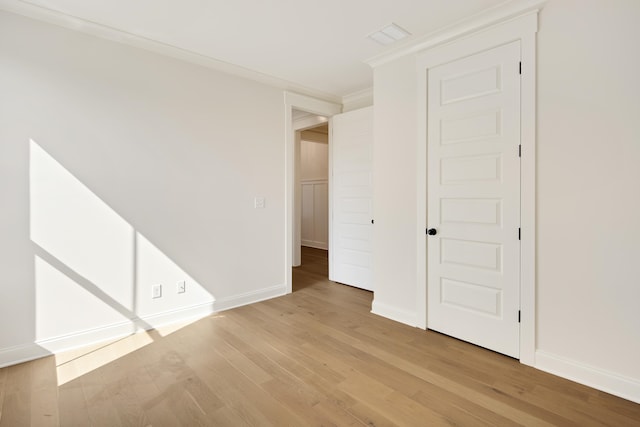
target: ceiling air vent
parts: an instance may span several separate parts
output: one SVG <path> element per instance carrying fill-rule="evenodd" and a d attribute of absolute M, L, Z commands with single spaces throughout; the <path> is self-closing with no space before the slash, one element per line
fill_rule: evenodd
<path fill-rule="evenodd" d="M 368 35 L 369 38 L 383 45 L 388 45 L 392 43 L 408 37 L 411 34 L 397 25 L 392 23 L 379 30 Z"/>

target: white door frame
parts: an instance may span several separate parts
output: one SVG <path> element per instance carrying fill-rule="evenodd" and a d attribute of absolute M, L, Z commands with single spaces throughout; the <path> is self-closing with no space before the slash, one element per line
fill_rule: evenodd
<path fill-rule="evenodd" d="M 416 56 L 418 83 L 418 120 L 419 128 L 418 149 L 417 218 L 420 232 L 417 241 L 417 326 L 427 330 L 427 242 L 425 232 L 427 225 L 427 81 L 429 68 L 450 62 L 515 41 L 520 41 L 522 66 L 521 87 L 521 143 L 522 147 L 521 170 L 521 230 L 520 305 L 521 313 L 520 336 L 520 363 L 535 366 L 535 323 L 536 319 L 535 254 L 535 206 L 536 100 L 536 34 L 538 27 L 538 11 L 536 10 L 470 35 L 466 35 L 457 40 L 436 46 Z"/>
<path fill-rule="evenodd" d="M 285 243 L 284 247 L 285 251 L 285 259 L 284 272 L 286 293 L 292 293 L 292 275 L 293 257 L 295 246 L 294 241 L 295 207 L 294 203 L 295 191 L 295 164 L 296 160 L 295 151 L 295 131 L 293 127 L 292 113 L 294 108 L 330 118 L 332 116 L 342 111 L 342 105 L 291 92 L 285 91 L 284 96 L 285 130 Z M 331 159 L 329 159 L 329 168 L 331 169 Z M 330 226 L 331 230 L 331 216 L 329 216 Z M 329 176 L 332 174 L 330 169 Z"/>

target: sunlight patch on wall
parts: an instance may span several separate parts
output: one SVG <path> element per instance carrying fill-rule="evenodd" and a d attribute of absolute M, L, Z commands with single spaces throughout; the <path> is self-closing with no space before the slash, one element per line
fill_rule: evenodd
<path fill-rule="evenodd" d="M 136 231 L 136 277 L 135 281 L 138 285 L 136 291 L 137 315 L 146 319 L 149 324 L 155 328 L 163 324 L 152 317 L 154 313 L 167 311 L 175 308 L 177 303 L 181 306 L 215 301 L 213 297 L 192 277 L 182 269 L 143 235 Z M 163 298 L 150 299 L 150 290 L 153 284 L 162 284 Z M 178 293 L 178 284 L 181 280 L 185 282 L 186 289 L 184 293 Z"/>
<path fill-rule="evenodd" d="M 36 306 L 36 340 L 52 339 L 101 327 L 106 324 L 118 323 L 128 320 L 128 316 L 117 311 L 112 305 L 106 304 L 97 296 L 38 256 L 35 258 Z"/>
<path fill-rule="evenodd" d="M 166 329 L 172 332 L 211 312 L 214 297 L 147 238 L 140 233 L 32 139 L 30 145 L 30 169 L 31 239 L 34 244 L 35 259 L 36 343 L 53 353 L 115 338 L 177 322 L 181 323 L 180 327 Z M 72 378 L 75 372 L 86 372 L 95 362 L 65 366 L 61 374 L 65 378 Z M 93 360 L 115 360 L 120 353 L 112 351 L 119 346 L 109 345 L 98 353 L 103 356 Z M 162 285 L 162 297 L 152 298 L 153 285 Z M 133 342 L 142 345 L 153 341 L 150 334 L 145 334 L 151 341 L 132 337 Z M 178 282 L 185 282 L 185 292 L 178 292 Z"/>
<path fill-rule="evenodd" d="M 132 291 L 134 268 L 133 245 L 134 231 L 132 227 L 36 143 L 31 139 L 30 161 L 31 227 L 31 239 L 55 260 L 64 265 L 106 293 L 124 307 L 131 311 L 133 298 Z M 56 302 L 55 295 L 51 302 Z"/>

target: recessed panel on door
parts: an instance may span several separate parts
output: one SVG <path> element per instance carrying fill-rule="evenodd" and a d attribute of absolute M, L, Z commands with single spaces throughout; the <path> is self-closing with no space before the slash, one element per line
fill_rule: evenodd
<path fill-rule="evenodd" d="M 461 310 L 475 314 L 488 315 L 496 318 L 500 318 L 501 312 L 501 290 L 484 286 L 477 284 L 444 278 L 442 277 L 440 295 L 442 304 L 450 306 L 455 310 Z"/>
<path fill-rule="evenodd" d="M 487 271 L 502 272 L 502 246 L 498 244 L 486 242 L 477 242 L 466 240 L 440 238 L 441 264 L 452 264 L 473 269 L 481 269 Z"/>
<path fill-rule="evenodd" d="M 501 154 L 498 153 L 485 155 L 463 156 L 441 158 L 441 180 L 442 184 L 462 184 L 477 181 L 500 181 L 502 173 L 502 163 Z"/>
<path fill-rule="evenodd" d="M 494 66 L 487 68 L 482 68 L 475 70 L 470 70 L 461 74 L 456 75 L 452 75 L 441 80 L 441 105 L 446 105 L 456 102 L 468 100 L 498 92 L 501 90 L 501 74 L 499 66 Z"/>
<path fill-rule="evenodd" d="M 502 204 L 500 199 L 488 199 L 474 198 L 470 199 L 458 198 L 444 198 L 440 200 L 440 216 L 442 224 L 453 224 L 458 223 L 491 225 L 492 226 L 501 226 Z"/>
<path fill-rule="evenodd" d="M 501 132 L 501 110 L 490 110 L 459 117 L 454 117 L 447 119 L 443 119 L 440 123 L 441 144 L 445 145 L 465 142 L 485 140 L 490 138 L 499 136 Z"/>

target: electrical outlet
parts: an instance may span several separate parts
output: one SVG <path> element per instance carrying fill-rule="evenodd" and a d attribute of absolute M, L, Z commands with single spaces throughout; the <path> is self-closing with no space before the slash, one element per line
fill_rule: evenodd
<path fill-rule="evenodd" d="M 158 284 L 154 285 L 153 284 L 152 291 L 152 299 L 159 298 L 162 296 L 162 285 Z"/>
<path fill-rule="evenodd" d="M 265 208 L 265 198 L 263 197 L 256 196 L 254 200 L 254 207 L 257 209 L 261 209 Z"/>
<path fill-rule="evenodd" d="M 185 293 L 186 291 L 186 281 L 178 281 L 177 284 L 177 293 Z"/>

